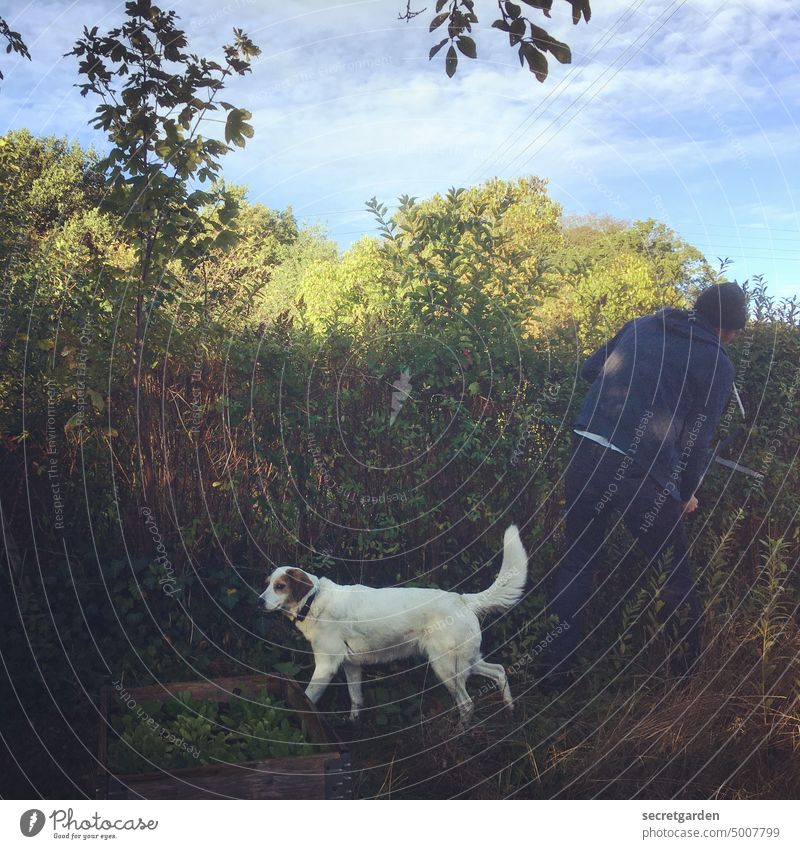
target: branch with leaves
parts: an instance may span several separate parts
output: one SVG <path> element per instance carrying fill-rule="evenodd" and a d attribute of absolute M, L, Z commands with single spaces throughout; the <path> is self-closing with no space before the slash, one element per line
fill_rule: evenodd
<path fill-rule="evenodd" d="M 548 62 L 545 53 L 549 53 L 561 64 L 571 63 L 571 52 L 568 45 L 553 38 L 545 30 L 523 15 L 521 6 L 509 0 L 498 0 L 498 6 L 501 17 L 492 23 L 492 27 L 508 34 L 510 47 L 517 46 L 521 66 L 527 66 L 541 83 L 548 76 Z M 437 0 L 435 9 L 436 13 L 430 24 L 429 31 L 433 32 L 447 23 L 447 36 L 431 48 L 429 55 L 430 60 L 449 43 L 445 56 L 445 71 L 450 78 L 457 70 L 459 53 L 472 59 L 477 58 L 477 45 L 472 35 L 472 25 L 478 23 L 474 0 Z M 582 18 L 588 23 L 591 17 L 590 0 L 566 0 L 572 7 L 573 24 L 578 24 Z M 549 19 L 554 0 L 520 0 L 526 5 L 541 11 Z"/>
<path fill-rule="evenodd" d="M 24 58 L 31 59 L 30 53 L 19 32 L 12 30 L 4 19 L 0 16 L 0 38 L 4 38 L 7 42 L 6 49 L 6 53 L 16 52 Z M 0 71 L 0 81 L 4 78 L 2 71 Z"/>

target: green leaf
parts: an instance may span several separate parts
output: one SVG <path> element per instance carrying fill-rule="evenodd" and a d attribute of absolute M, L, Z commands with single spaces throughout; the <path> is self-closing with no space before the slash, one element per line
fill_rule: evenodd
<path fill-rule="evenodd" d="M 433 47 L 431 49 L 429 53 L 429 60 L 433 58 L 439 51 L 448 41 L 448 38 L 445 38 Z"/>
<path fill-rule="evenodd" d="M 100 412 L 102 412 L 105 406 L 105 404 L 102 395 L 96 391 L 92 389 L 87 387 L 86 391 L 88 396 L 89 396 L 93 406 Z"/>
<path fill-rule="evenodd" d="M 77 412 L 65 423 L 64 427 L 64 431 L 68 432 L 74 428 L 81 423 L 82 419 L 82 412 Z"/>
<path fill-rule="evenodd" d="M 591 17 L 591 10 L 589 0 L 570 0 L 572 7 L 572 14 L 573 24 L 578 24 L 582 15 L 587 24 Z"/>
<path fill-rule="evenodd" d="M 172 155 L 175 148 L 165 139 L 160 139 L 155 143 L 154 148 L 156 154 L 165 161 L 169 160 L 170 156 Z"/>
<path fill-rule="evenodd" d="M 438 15 L 432 20 L 429 28 L 429 32 L 433 31 L 444 23 L 449 17 L 449 11 Z"/>
<path fill-rule="evenodd" d="M 212 244 L 214 248 L 218 248 L 222 250 L 227 250 L 236 246 L 240 240 L 240 236 L 235 230 L 229 229 L 225 229 L 220 231 L 218 235 L 214 239 Z"/>
<path fill-rule="evenodd" d="M 571 51 L 568 45 L 561 42 L 553 41 L 550 46 L 549 50 L 557 60 L 559 63 L 566 64 L 571 64 Z"/>
<path fill-rule="evenodd" d="M 237 108 L 233 108 L 228 113 L 225 129 L 225 141 L 240 147 L 244 147 L 245 143 L 244 137 L 253 138 L 254 131 L 251 125 L 245 122 L 252 117 L 250 112 L 246 110 Z"/>
<path fill-rule="evenodd" d="M 520 48 L 520 54 L 521 62 L 523 56 L 527 61 L 530 71 L 535 74 L 538 81 L 542 82 L 546 79 L 548 72 L 548 65 L 546 57 L 536 48 L 532 42 L 523 42 Z"/>
<path fill-rule="evenodd" d="M 569 46 L 564 43 L 554 40 L 543 28 L 536 26 L 532 26 L 532 35 L 534 45 L 541 51 L 549 51 L 560 63 L 565 64 L 571 63 L 571 52 Z"/>
<path fill-rule="evenodd" d="M 477 54 L 475 42 L 471 37 L 465 36 L 461 36 L 456 40 L 456 45 L 463 54 L 473 59 L 477 58 Z"/>
<path fill-rule="evenodd" d="M 447 53 L 445 67 L 448 77 L 452 78 L 456 71 L 458 60 L 457 54 L 455 48 L 451 45 Z"/>

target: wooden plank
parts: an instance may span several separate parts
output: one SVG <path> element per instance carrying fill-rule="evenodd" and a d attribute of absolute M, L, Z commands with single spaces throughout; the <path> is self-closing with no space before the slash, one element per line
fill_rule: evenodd
<path fill-rule="evenodd" d="M 125 690 L 127 695 L 140 703 L 146 701 L 165 702 L 179 693 L 191 693 L 193 697 L 223 703 L 237 697 L 251 695 L 265 688 L 282 701 L 300 719 L 307 741 L 322 748 L 318 754 L 237 764 L 224 764 L 132 775 L 114 775 L 107 770 L 108 721 L 110 704 L 120 696 L 115 688 L 103 688 L 100 699 L 101 725 L 98 746 L 100 764 L 96 781 L 97 798 L 192 799 L 196 798 L 323 799 L 335 783 L 336 773 L 346 772 L 342 786 L 350 787 L 349 758 L 346 750 L 322 716 L 307 699 L 302 689 L 293 679 L 261 674 L 184 682 L 173 682 Z"/>
<path fill-rule="evenodd" d="M 303 691 L 293 679 L 262 675 L 239 676 L 186 682 L 171 682 L 143 687 L 127 689 L 125 693 L 140 703 L 144 701 L 156 701 L 162 703 L 179 693 L 191 693 L 195 699 L 204 699 L 218 703 L 229 702 L 234 696 L 254 694 L 265 688 L 289 707 L 300 719 L 309 742 L 316 744 L 328 744 L 340 750 L 344 749 L 328 724 L 306 697 Z M 107 688 L 104 693 L 118 695 L 114 688 Z"/>
<path fill-rule="evenodd" d="M 125 690 L 128 694 L 139 701 L 152 700 L 163 702 L 169 697 L 181 693 L 191 692 L 194 697 L 220 703 L 229 701 L 232 696 L 248 693 L 252 693 L 265 688 L 272 694 L 280 697 L 284 691 L 285 679 L 265 674 L 179 682 L 168 682 Z"/>

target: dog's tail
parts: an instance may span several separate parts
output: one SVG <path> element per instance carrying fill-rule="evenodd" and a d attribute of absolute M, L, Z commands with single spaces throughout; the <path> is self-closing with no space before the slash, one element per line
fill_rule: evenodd
<path fill-rule="evenodd" d="M 503 611 L 514 605 L 522 595 L 527 579 L 527 555 L 521 541 L 517 525 L 511 525 L 505 532 L 504 538 L 502 566 L 495 582 L 487 589 L 480 593 L 464 594 L 463 597 L 469 608 L 478 614 Z"/>

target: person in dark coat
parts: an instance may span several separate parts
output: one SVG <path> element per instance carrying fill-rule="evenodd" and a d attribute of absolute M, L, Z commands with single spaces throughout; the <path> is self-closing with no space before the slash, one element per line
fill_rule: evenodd
<path fill-rule="evenodd" d="M 580 375 L 591 384 L 574 426 L 573 449 L 566 473 L 566 553 L 556 568 L 550 612 L 557 614 L 561 628 L 546 657 L 545 682 L 547 688 L 558 687 L 573 669 L 576 650 L 584 634 L 585 611 L 592 600 L 592 585 L 613 514 L 617 511 L 651 564 L 663 559 L 666 577 L 659 596 L 664 603 L 659 615 L 664 624 L 675 620 L 680 609 L 689 611 L 678 636 L 685 644 L 684 660 L 691 666 L 699 652 L 699 606 L 688 562 L 688 541 L 683 517 L 698 507 L 696 491 L 712 458 L 711 438 L 729 401 L 736 371 L 724 348 L 747 323 L 746 295 L 736 283 L 725 283 L 706 287 L 691 310 L 669 308 L 631 320 L 585 361 Z M 621 606 L 608 613 L 619 618 Z M 630 576 L 631 587 L 640 576 Z"/>

